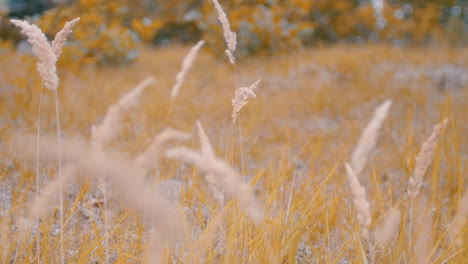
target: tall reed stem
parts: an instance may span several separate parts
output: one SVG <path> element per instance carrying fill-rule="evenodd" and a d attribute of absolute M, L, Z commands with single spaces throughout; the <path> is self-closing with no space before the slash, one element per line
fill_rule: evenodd
<path fill-rule="evenodd" d="M 62 180 L 62 166 L 61 143 L 61 136 L 60 121 L 59 112 L 58 93 L 56 88 L 54 91 L 54 95 L 56 114 L 56 124 L 57 142 L 58 164 L 58 173 L 61 182 Z M 60 222 L 60 263 L 65 264 L 64 250 L 63 229 L 64 222 L 63 203 L 63 188 L 61 183 L 59 190 Z"/>
<path fill-rule="evenodd" d="M 40 175 L 39 174 L 39 159 L 40 137 L 40 133 L 41 125 L 40 127 L 41 117 L 42 102 L 43 88 L 43 81 L 42 83 L 40 93 L 38 110 L 37 127 L 37 131 L 36 152 L 36 199 L 39 199 L 39 184 L 40 186 L 39 179 Z M 40 231 L 39 233 L 40 227 L 40 221 L 38 220 L 37 224 L 36 241 L 36 245 L 37 263 L 39 264 L 40 262 Z"/>

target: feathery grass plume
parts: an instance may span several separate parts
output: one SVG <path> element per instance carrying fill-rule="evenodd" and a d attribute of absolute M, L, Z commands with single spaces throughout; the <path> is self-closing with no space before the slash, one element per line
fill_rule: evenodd
<path fill-rule="evenodd" d="M 254 91 L 257 87 L 261 81 L 261 79 L 260 79 L 248 87 L 242 87 L 238 88 L 235 92 L 235 97 L 231 100 L 233 107 L 233 111 L 231 115 L 232 119 L 232 124 L 233 122 L 234 124 L 237 119 L 238 114 L 242 108 L 242 107 L 246 105 L 247 103 L 248 98 L 255 98 L 257 97 Z"/>
<path fill-rule="evenodd" d="M 369 227 L 371 223 L 370 204 L 366 196 L 366 191 L 364 187 L 360 184 L 359 180 L 351 166 L 347 162 L 345 165 L 352 194 L 354 198 L 353 200 L 353 204 L 357 212 L 357 218 L 360 224 L 361 228 L 361 232 L 363 239 L 369 242 L 370 237 L 369 234 Z"/>
<path fill-rule="evenodd" d="M 38 57 L 39 61 L 37 65 L 38 67 L 37 69 L 40 75 L 43 80 L 46 87 L 51 90 L 57 90 L 59 80 L 56 71 L 56 67 L 57 57 L 51 47 L 46 37 L 40 28 L 35 25 L 32 25 L 25 21 L 14 19 L 10 19 L 11 23 L 20 28 L 21 28 L 21 33 L 28 37 L 28 41 L 32 46 L 34 54 Z"/>
<path fill-rule="evenodd" d="M 196 123 L 198 131 L 199 138 L 201 147 L 201 153 L 205 156 L 212 158 L 215 158 L 215 154 L 211 144 L 207 135 L 200 121 L 197 120 Z"/>
<path fill-rule="evenodd" d="M 241 207 L 245 210 L 252 221 L 259 223 L 263 217 L 263 213 L 256 201 L 251 189 L 247 184 L 243 183 L 240 176 L 230 167 L 223 161 L 217 158 L 206 156 L 200 153 L 185 147 L 179 147 L 168 150 L 166 155 L 169 158 L 192 164 L 206 174 L 212 174 L 218 185 L 223 187 L 224 192 L 231 198 L 236 198 L 239 202 Z"/>
<path fill-rule="evenodd" d="M 228 57 L 229 61 L 231 64 L 235 64 L 235 58 L 233 54 L 234 53 L 229 50 L 227 49 L 226 48 L 225 53 Z"/>
<path fill-rule="evenodd" d="M 441 136 L 447 124 L 448 120 L 446 117 L 442 122 L 434 126 L 432 133 L 428 139 L 421 145 L 420 151 L 416 157 L 416 164 L 413 176 L 409 179 L 409 186 L 408 193 L 410 197 L 414 199 L 419 193 L 423 182 L 423 178 L 426 172 L 432 161 L 439 137 Z"/>
<path fill-rule="evenodd" d="M 55 36 L 54 40 L 52 42 L 51 48 L 56 57 L 57 57 L 58 59 L 62 52 L 62 48 L 65 43 L 66 43 L 67 39 L 67 38 L 72 32 L 73 27 L 80 21 L 80 18 L 75 18 L 74 20 L 68 21 L 66 23 L 62 29 L 62 30 L 58 32 Z"/>
<path fill-rule="evenodd" d="M 56 70 L 56 64 L 57 60 L 60 55 L 62 47 L 66 41 L 67 36 L 71 33 L 71 29 L 80 19 L 76 19 L 71 22 L 66 24 L 64 28 L 58 33 L 52 47 L 45 36 L 41 29 L 35 25 L 31 25 L 25 21 L 11 19 L 10 22 L 21 29 L 21 33 L 27 36 L 29 42 L 32 46 L 33 51 L 39 60 L 37 69 L 41 77 L 46 88 L 52 90 L 54 94 L 56 121 L 57 140 L 58 162 L 58 172 L 59 178 L 62 178 L 61 142 L 61 133 L 59 111 L 58 95 L 57 90 L 59 82 Z M 63 209 L 63 201 L 61 185 L 60 186 L 60 263 L 65 263 L 65 258 L 63 238 L 63 226 L 64 222 Z M 39 146 L 40 125 L 38 125 L 38 136 L 36 144 Z M 37 244 L 38 257 L 39 255 L 39 237 L 37 240 Z M 38 124 L 40 122 L 40 110 L 39 112 Z M 40 105 L 41 107 L 42 100 L 40 100 Z M 41 90 L 41 98 L 42 96 L 42 88 Z M 40 160 L 38 156 L 36 160 Z"/>
<path fill-rule="evenodd" d="M 177 74 L 176 78 L 176 82 L 172 88 L 171 94 L 171 98 L 175 98 L 178 94 L 181 87 L 184 81 L 186 75 L 191 68 L 199 51 L 206 41 L 200 40 L 196 45 L 192 47 L 190 51 L 185 58 L 183 62 L 181 71 Z"/>
<path fill-rule="evenodd" d="M 143 153 L 142 153 L 135 158 L 134 165 L 137 168 L 146 169 L 150 169 L 154 167 L 158 163 L 166 148 L 169 143 L 174 140 L 187 140 L 191 138 L 191 134 L 173 129 L 167 128 L 156 136 L 156 137 L 150 144 Z"/>
<path fill-rule="evenodd" d="M 456 214 L 454 218 L 453 226 L 451 227 L 450 234 L 450 239 L 455 241 L 457 246 L 461 247 L 463 242 L 461 236 L 460 238 L 460 233 L 463 233 L 463 229 L 466 228 L 466 224 L 468 215 L 468 191 L 465 191 L 464 195 L 463 195 L 458 204 L 458 206 Z"/>
<path fill-rule="evenodd" d="M 84 177 L 96 180 L 104 179 L 112 185 L 116 189 L 119 194 L 116 198 L 131 209 L 138 213 L 146 220 L 153 224 L 161 235 L 169 239 L 183 239 L 185 236 L 181 216 L 175 207 L 162 196 L 149 190 L 142 181 L 136 180 L 143 178 L 138 174 L 142 172 L 134 167 L 129 161 L 115 153 L 111 155 L 103 155 L 97 160 L 93 154 L 93 147 L 79 140 L 65 140 L 63 143 L 63 159 L 66 164 L 69 164 L 76 168 L 76 174 L 71 174 L 75 177 Z M 24 158 L 31 158 L 36 152 L 35 145 L 30 143 L 34 142 L 32 137 L 25 135 L 17 135 L 14 147 L 20 151 Z M 59 154 L 55 148 L 56 143 L 50 137 L 43 137 L 44 146 L 40 148 L 41 158 L 45 161 L 54 161 Z M 47 208 L 36 208 L 33 212 L 47 212 Z M 55 179 L 59 183 L 51 183 L 52 185 L 65 183 L 59 179 Z M 49 196 L 54 194 L 44 192 L 42 195 Z"/>
<path fill-rule="evenodd" d="M 235 64 L 235 59 L 233 53 L 235 52 L 237 44 L 237 38 L 236 33 L 232 32 L 230 28 L 230 24 L 229 21 L 218 0 L 212 0 L 212 2 L 218 15 L 218 20 L 221 22 L 223 30 L 223 34 L 226 42 L 227 48 L 225 51 L 229 59 L 231 64 Z"/>
<path fill-rule="evenodd" d="M 353 152 L 351 160 L 351 166 L 356 174 L 356 175 L 360 176 L 366 164 L 370 154 L 375 147 L 377 139 L 378 131 L 382 125 L 383 122 L 386 118 L 390 107 L 392 103 L 392 100 L 387 100 L 377 107 L 371 120 L 363 131 L 355 149 Z"/>
<path fill-rule="evenodd" d="M 398 234 L 398 229 L 400 225 L 401 211 L 397 208 L 392 208 L 386 217 L 384 218 L 382 223 L 373 230 L 372 238 L 374 243 L 382 248 L 386 248 L 390 243 Z"/>
<path fill-rule="evenodd" d="M 145 88 L 155 82 L 154 77 L 147 77 L 131 90 L 122 97 L 120 99 L 116 104 L 110 106 L 102 122 L 97 126 L 92 126 L 92 143 L 96 151 L 102 152 L 102 148 L 112 140 L 118 132 L 120 124 L 120 120 L 123 114 L 131 108 L 139 103 L 139 98 Z"/>
<path fill-rule="evenodd" d="M 207 135 L 206 134 L 200 121 L 197 121 L 196 124 L 197 124 L 198 132 L 201 148 L 201 153 L 205 156 L 211 158 L 215 158 L 215 154 L 211 144 Z M 217 187 L 216 182 L 214 178 L 211 174 L 206 174 L 205 177 L 213 194 L 215 198 L 219 203 L 221 207 L 224 205 L 224 196 L 221 190 Z"/>
<path fill-rule="evenodd" d="M 145 88 L 155 82 L 154 77 L 147 77 L 128 92 L 115 104 L 110 106 L 101 124 L 92 127 L 92 146 L 94 149 L 93 154 L 97 159 L 104 155 L 104 146 L 112 140 L 117 134 L 120 127 L 120 120 L 123 114 L 139 102 L 140 97 Z M 107 186 L 106 181 L 102 178 L 98 179 L 99 184 L 99 188 L 102 193 L 104 200 L 104 220 L 105 232 L 108 232 L 108 215 L 107 204 L 108 206 Z M 106 262 L 110 260 L 108 248 L 108 236 L 105 236 L 104 245 L 106 253 Z"/>
<path fill-rule="evenodd" d="M 21 29 L 21 33 L 27 36 L 29 42 L 32 46 L 33 52 L 39 58 L 38 67 L 38 71 L 42 78 L 46 87 L 51 90 L 57 90 L 59 80 L 56 71 L 56 62 L 61 53 L 61 50 L 66 41 L 69 34 L 71 34 L 73 26 L 81 19 L 77 18 L 68 22 L 67 22 L 62 30 L 56 34 L 55 38 L 51 46 L 46 37 L 40 28 L 25 21 L 15 19 L 11 19 L 10 22 Z"/>

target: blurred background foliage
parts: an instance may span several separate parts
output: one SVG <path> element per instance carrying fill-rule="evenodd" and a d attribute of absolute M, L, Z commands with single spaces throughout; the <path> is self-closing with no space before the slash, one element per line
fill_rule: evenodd
<path fill-rule="evenodd" d="M 464 45 L 468 44 L 468 3 L 464 0 L 335 0 L 220 0 L 231 22 L 233 30 L 238 33 L 238 44 L 237 57 L 256 54 L 268 54 L 315 45 L 343 42 L 359 43 L 368 42 L 389 42 L 398 46 L 439 44 Z M 207 47 L 215 54 L 223 55 L 224 42 L 215 11 L 210 0 L 16 0 L 0 0 L 0 13 L 2 17 L 0 28 L 0 36 L 4 43 L 17 44 L 21 38 L 7 20 L 12 17 L 23 18 L 39 24 L 44 31 L 51 36 L 62 27 L 65 22 L 76 17 L 81 17 L 81 22 L 75 28 L 75 32 L 62 60 L 90 64 L 118 64 L 131 61 L 137 56 L 139 48 L 143 45 L 155 45 L 162 46 L 174 43 L 191 43 L 203 38 L 207 43 Z"/>

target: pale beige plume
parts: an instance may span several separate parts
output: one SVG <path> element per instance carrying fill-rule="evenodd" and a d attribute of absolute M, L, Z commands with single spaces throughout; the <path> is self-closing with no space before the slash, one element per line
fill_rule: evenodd
<path fill-rule="evenodd" d="M 424 176 L 432 161 L 439 137 L 441 136 L 447 124 L 448 120 L 447 118 L 440 123 L 434 126 L 432 133 L 428 139 L 421 145 L 421 149 L 416 158 L 416 164 L 413 176 L 410 178 L 409 183 L 408 195 L 414 199 L 419 193 L 424 180 Z"/>
<path fill-rule="evenodd" d="M 386 118 L 390 107 L 392 103 L 392 100 L 387 100 L 377 107 L 371 120 L 363 131 L 355 149 L 353 152 L 351 160 L 351 166 L 356 174 L 356 175 L 360 176 L 368 160 L 370 154 L 375 147 L 379 130 L 383 122 Z"/>
<path fill-rule="evenodd" d="M 248 98 L 255 98 L 257 97 L 254 91 L 257 87 L 261 81 L 261 78 L 254 83 L 248 87 L 241 87 L 236 90 L 234 98 L 231 100 L 233 108 L 233 110 L 231 115 L 232 119 L 232 123 L 236 123 L 237 117 L 240 111 L 247 103 Z"/>

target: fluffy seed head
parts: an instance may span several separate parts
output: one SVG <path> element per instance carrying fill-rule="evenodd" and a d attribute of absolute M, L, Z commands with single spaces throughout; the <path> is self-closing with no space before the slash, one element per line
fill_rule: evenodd
<path fill-rule="evenodd" d="M 392 103 L 391 99 L 386 101 L 377 107 L 371 120 L 362 133 L 357 145 L 352 155 L 351 161 L 351 165 L 355 173 L 359 176 L 366 164 L 370 154 L 375 147 L 379 130 L 383 122 L 386 118 L 390 107 Z"/>
<path fill-rule="evenodd" d="M 38 57 L 39 61 L 37 67 L 39 73 L 44 82 L 45 87 L 51 90 L 56 90 L 58 86 L 59 80 L 56 71 L 56 64 L 57 58 L 52 49 L 44 34 L 38 26 L 32 25 L 25 21 L 13 19 L 10 19 L 11 23 L 20 28 L 21 28 L 21 33 L 27 36 L 28 41 L 32 46 L 34 54 Z"/>
<path fill-rule="evenodd" d="M 126 94 L 114 105 L 110 106 L 101 124 L 92 128 L 92 136 L 93 146 L 97 152 L 101 152 L 103 147 L 114 138 L 119 129 L 121 116 L 139 102 L 139 98 L 144 89 L 156 81 L 153 77 L 148 77 L 142 81 L 136 86 Z"/>
<path fill-rule="evenodd" d="M 254 91 L 260 83 L 261 79 L 260 79 L 248 87 L 242 87 L 238 88 L 235 92 L 235 96 L 232 100 L 233 110 L 231 117 L 232 117 L 232 123 L 235 123 L 238 114 L 242 108 L 243 106 L 247 104 L 247 99 L 250 98 L 255 98 L 257 97 Z"/>
<path fill-rule="evenodd" d="M 181 71 L 177 74 L 176 78 L 176 82 L 172 88 L 171 97 L 174 98 L 178 95 L 179 90 L 183 83 L 186 75 L 192 66 L 199 51 L 203 45 L 204 45 L 205 41 L 201 40 L 193 47 L 192 47 L 190 51 L 185 58 L 183 62 Z"/>
<path fill-rule="evenodd" d="M 440 123 L 434 126 L 432 133 L 428 139 L 421 145 L 421 149 L 416 158 L 416 164 L 414 174 L 410 179 L 409 184 L 409 188 L 408 193 L 410 197 L 415 198 L 419 194 L 423 181 L 423 177 L 431 163 L 433 158 L 435 149 L 439 138 L 442 134 L 447 124 L 448 120 L 447 118 Z"/>
<path fill-rule="evenodd" d="M 232 52 L 228 49 L 227 50 L 226 48 L 225 53 L 228 57 L 231 64 L 235 64 L 235 58 Z"/>
<path fill-rule="evenodd" d="M 62 30 L 57 33 L 53 41 L 52 40 L 52 45 L 51 47 L 53 52 L 57 58 L 61 55 L 63 46 L 66 42 L 68 37 L 72 32 L 73 27 L 80 21 L 80 18 L 76 18 L 70 21 L 67 21 Z"/>
<path fill-rule="evenodd" d="M 229 21 L 218 0 L 212 0 L 212 2 L 218 15 L 218 19 L 221 23 L 222 24 L 223 32 L 226 43 L 229 53 L 228 55 L 230 59 L 231 63 L 234 63 L 234 58 L 232 54 L 233 54 L 236 49 L 237 42 L 236 37 L 236 33 L 232 32 L 230 28 L 230 24 Z"/>
<path fill-rule="evenodd" d="M 370 208 L 370 204 L 366 196 L 366 191 L 364 187 L 360 183 L 355 173 L 350 165 L 347 162 L 345 165 L 352 194 L 353 194 L 353 203 L 357 212 L 357 219 L 360 224 L 362 237 L 367 241 L 369 241 L 369 227 L 371 223 Z"/>

